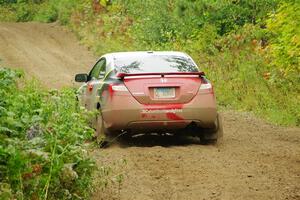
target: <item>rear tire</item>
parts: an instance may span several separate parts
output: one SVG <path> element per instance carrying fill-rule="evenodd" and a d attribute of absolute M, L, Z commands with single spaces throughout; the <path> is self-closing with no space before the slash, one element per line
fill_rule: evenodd
<path fill-rule="evenodd" d="M 222 142 L 223 136 L 223 125 L 222 118 L 220 114 L 218 114 L 215 123 L 215 127 L 211 129 L 205 129 L 205 131 L 199 136 L 201 144 L 220 144 Z"/>
<path fill-rule="evenodd" d="M 108 140 L 107 132 L 104 126 L 103 118 L 102 117 L 100 113 L 98 116 L 97 114 L 95 129 L 95 134 L 94 138 L 95 138 L 97 143 L 99 144 L 100 148 L 104 148 L 109 146 L 110 142 L 109 138 Z"/>

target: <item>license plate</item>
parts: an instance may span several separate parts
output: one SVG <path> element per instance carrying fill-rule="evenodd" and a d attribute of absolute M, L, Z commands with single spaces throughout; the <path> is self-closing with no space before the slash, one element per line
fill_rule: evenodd
<path fill-rule="evenodd" d="M 163 87 L 159 88 L 154 88 L 154 98 L 159 99 L 171 98 L 175 98 L 175 88 L 166 87 Z"/>

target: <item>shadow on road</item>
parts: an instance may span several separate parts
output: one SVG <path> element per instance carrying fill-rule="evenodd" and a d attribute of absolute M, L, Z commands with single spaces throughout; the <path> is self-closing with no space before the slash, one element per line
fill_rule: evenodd
<path fill-rule="evenodd" d="M 184 146 L 196 144 L 200 144 L 200 140 L 198 138 L 194 137 L 175 136 L 173 135 L 156 135 L 152 134 L 154 135 L 139 135 L 132 137 L 119 137 L 113 142 L 123 148 L 132 147 L 147 147 L 160 146 L 164 147 L 179 146 Z"/>

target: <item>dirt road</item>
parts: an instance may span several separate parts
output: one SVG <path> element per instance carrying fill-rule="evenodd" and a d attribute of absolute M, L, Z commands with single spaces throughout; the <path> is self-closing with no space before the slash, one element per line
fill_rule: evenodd
<path fill-rule="evenodd" d="M 78 41 L 75 36 L 66 29 L 54 24 L 28 23 L 0 23 L 0 58 L 2 61 L 0 64 L 14 68 L 23 68 L 28 75 L 38 78 L 47 88 L 59 88 L 65 86 L 69 86 L 74 84 L 74 74 L 82 72 L 87 72 L 95 61 L 95 57 L 82 46 L 80 46 Z"/>
<path fill-rule="evenodd" d="M 222 200 L 243 199 L 257 199 L 261 200 L 272 199 L 300 199 L 300 128 L 286 128 L 271 125 L 248 114 L 227 111 L 223 112 L 224 120 L 224 142 L 218 146 L 207 145 L 209 146 L 200 145 L 198 140 L 194 138 L 176 138 L 169 136 L 160 137 L 152 136 L 135 138 L 129 141 L 119 141 L 109 148 L 101 150 L 96 148 L 91 154 L 99 164 L 109 165 L 125 158 L 127 164 L 123 165 L 120 172 L 126 176 L 120 187 L 115 186 L 104 191 L 96 191 L 92 199 L 151 200 L 179 200 L 218 199 Z M 35 76 L 43 81 L 47 85 L 58 87 L 72 84 L 73 75 L 77 72 L 86 71 L 95 58 L 86 49 L 80 46 L 72 34 L 53 24 L 39 24 L 35 23 L 17 24 L 10 24 L 0 23 L 0 57 L 11 66 L 19 66 L 24 68 L 28 74 Z"/>
<path fill-rule="evenodd" d="M 119 194 L 117 187 L 114 188 L 115 199 L 129 200 L 133 199 L 154 200 L 166 199 L 175 200 L 204 200 L 215 199 L 226 200 L 239 199 L 243 200 L 291 199 L 300 200 L 300 128 L 287 128 L 277 127 L 256 119 L 247 113 L 224 112 L 224 142 L 218 146 L 208 146 L 200 145 L 198 140 L 194 138 L 150 137 L 137 138 L 130 141 L 126 141 L 104 150 L 93 152 L 99 163 L 112 163 L 125 158 L 128 162 L 123 170 L 125 178 Z M 100 190 L 94 199 L 108 199 Z"/>

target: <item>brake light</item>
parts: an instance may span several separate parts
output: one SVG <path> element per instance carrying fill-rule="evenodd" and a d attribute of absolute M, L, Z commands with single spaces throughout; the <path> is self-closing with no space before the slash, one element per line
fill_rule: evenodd
<path fill-rule="evenodd" d="M 125 85 L 112 85 L 111 87 L 113 91 L 128 91 L 128 90 Z"/>
<path fill-rule="evenodd" d="M 202 83 L 200 86 L 200 90 L 211 89 L 212 87 L 213 86 L 209 83 Z"/>
<path fill-rule="evenodd" d="M 93 90 L 93 85 L 92 84 L 88 84 L 87 88 L 89 92 L 92 92 Z"/>
<path fill-rule="evenodd" d="M 212 84 L 204 77 L 201 77 L 201 81 L 200 90 L 204 90 L 211 89 L 212 88 Z"/>

